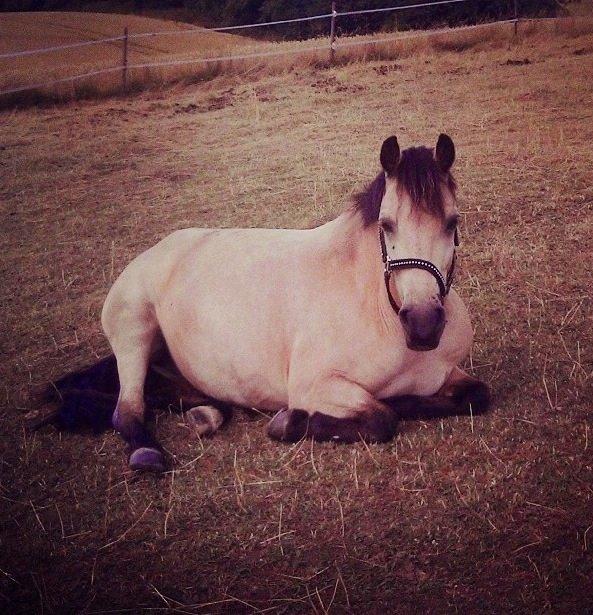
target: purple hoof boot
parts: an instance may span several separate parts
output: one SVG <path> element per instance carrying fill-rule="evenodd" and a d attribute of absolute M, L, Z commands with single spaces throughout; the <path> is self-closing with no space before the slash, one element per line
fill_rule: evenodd
<path fill-rule="evenodd" d="M 129 465 L 132 470 L 160 473 L 165 471 L 165 466 L 163 454 L 159 451 L 153 448 L 147 447 L 140 447 L 132 452 L 129 459 Z"/>

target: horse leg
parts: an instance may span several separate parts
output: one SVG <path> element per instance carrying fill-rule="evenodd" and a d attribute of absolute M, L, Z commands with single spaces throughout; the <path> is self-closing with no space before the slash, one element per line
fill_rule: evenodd
<path fill-rule="evenodd" d="M 490 405 L 490 393 L 486 384 L 468 374 L 456 366 L 451 372 L 442 386 L 435 395 L 428 396 L 406 395 L 387 398 L 382 401 L 390 407 L 401 420 L 425 420 L 470 414 L 477 415 L 486 412 Z"/>
<path fill-rule="evenodd" d="M 129 465 L 131 469 L 159 472 L 165 471 L 164 455 L 158 443 L 145 424 L 144 386 L 149 362 L 158 330 L 156 320 L 147 306 L 140 303 L 123 300 L 118 296 L 115 300 L 107 301 L 103 313 L 103 326 L 116 358 L 120 385 L 120 392 L 111 423 L 129 445 Z"/>
<path fill-rule="evenodd" d="M 303 404 L 305 408 L 324 408 L 324 410 L 313 410 L 296 407 L 281 410 L 273 417 L 268 427 L 268 433 L 271 438 L 287 442 L 295 442 L 306 437 L 319 441 L 330 441 L 350 443 L 362 440 L 369 442 L 386 442 L 392 439 L 397 429 L 397 416 L 388 406 L 380 402 L 359 386 L 347 381 L 341 381 L 336 388 L 336 383 L 332 383 L 331 388 L 334 395 L 339 390 L 344 396 L 344 405 L 317 403 L 310 403 Z M 328 396 L 322 395 L 318 399 L 324 399 Z"/>
<path fill-rule="evenodd" d="M 490 392 L 488 386 L 483 382 L 467 373 L 456 366 L 452 370 L 447 379 L 436 395 L 450 399 L 455 405 L 459 413 L 470 414 L 481 414 L 487 411 L 490 406 L 491 400 Z"/>
<path fill-rule="evenodd" d="M 232 412 L 232 408 L 221 402 L 217 402 L 194 388 L 183 376 L 179 371 L 165 346 L 165 352 L 155 360 L 151 361 L 149 374 L 154 373 L 169 384 L 169 389 L 173 388 L 178 394 L 176 401 L 179 402 L 182 411 L 186 420 L 200 437 L 213 435 L 229 418 Z M 170 393 L 165 404 L 171 400 Z"/>

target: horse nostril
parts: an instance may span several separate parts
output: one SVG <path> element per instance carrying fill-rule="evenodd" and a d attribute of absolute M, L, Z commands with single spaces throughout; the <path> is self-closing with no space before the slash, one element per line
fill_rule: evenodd
<path fill-rule="evenodd" d="M 440 305 L 436 308 L 435 313 L 435 321 L 437 326 L 439 326 L 444 322 L 445 318 L 445 311 L 443 306 L 441 305 Z"/>
<path fill-rule="evenodd" d="M 410 318 L 411 308 L 406 307 L 402 307 L 399 312 L 399 317 L 401 322 L 404 326 L 408 326 Z"/>

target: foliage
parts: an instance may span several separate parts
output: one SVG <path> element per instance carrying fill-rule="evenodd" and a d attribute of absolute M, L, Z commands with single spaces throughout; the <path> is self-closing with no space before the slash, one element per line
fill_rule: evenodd
<path fill-rule="evenodd" d="M 341 17 L 338 22 L 338 31 L 342 33 L 365 33 L 383 29 L 399 29 L 431 27 L 441 25 L 458 25 L 493 19 L 513 18 L 514 13 L 513 0 L 494 0 L 487 2 L 480 0 L 469 0 L 463 3 L 398 11 Z M 302 2 L 291 0 L 223 0 L 216 2 L 209 0 L 184 0 L 185 6 L 199 14 L 203 14 L 218 25 L 235 25 L 247 23 L 282 20 L 331 12 L 331 0 L 306 0 Z M 276 26 L 275 33 L 288 38 L 304 38 L 327 32 L 327 19 L 306 22 Z M 424 3 L 419 0 L 338 0 L 336 4 L 338 12 L 408 5 L 414 3 Z M 555 15 L 558 6 L 555 0 L 517 0 L 520 16 L 532 16 Z"/>
<path fill-rule="evenodd" d="M 126 12 L 184 7 L 192 12 L 197 20 L 212 26 L 239 25 L 249 23 L 292 19 L 331 12 L 331 0 L 306 0 L 299 2 L 292 0 L 160 0 L 116 1 L 109 3 L 110 10 Z M 342 17 L 338 21 L 338 34 L 366 33 L 383 29 L 400 29 L 432 27 L 442 25 L 458 25 L 493 19 L 513 18 L 514 12 L 514 0 L 469 0 L 462 3 L 397 11 Z M 57 10 L 83 10 L 89 3 L 64 0 L 0 0 L 0 11 Z M 328 33 L 328 19 L 305 22 L 285 24 L 255 34 L 285 38 L 304 38 Z M 424 0 L 337 0 L 336 5 L 339 12 L 410 5 Z M 557 0 L 517 0 L 520 16 L 545 16 L 554 15 L 558 8 Z"/>

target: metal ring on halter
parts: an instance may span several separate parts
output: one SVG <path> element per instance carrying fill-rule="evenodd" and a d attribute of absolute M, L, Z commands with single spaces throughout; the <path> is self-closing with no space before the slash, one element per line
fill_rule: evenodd
<path fill-rule="evenodd" d="M 395 312 L 399 313 L 400 308 L 395 301 L 391 293 L 389 282 L 391 272 L 400 268 L 415 268 L 422 269 L 430 273 L 435 279 L 438 284 L 441 302 L 442 302 L 449 292 L 452 285 L 455 267 L 456 255 L 454 251 L 450 268 L 446 280 L 437 266 L 429 261 L 422 259 L 415 258 L 399 259 L 389 259 L 388 256 L 383 229 L 380 226 L 379 233 L 381 246 L 382 258 L 384 265 L 384 276 L 387 293 L 391 305 Z M 456 229 L 455 234 L 455 246 L 459 245 L 458 234 Z"/>

